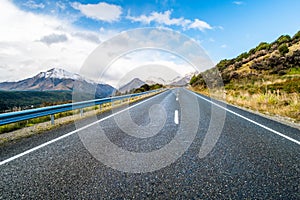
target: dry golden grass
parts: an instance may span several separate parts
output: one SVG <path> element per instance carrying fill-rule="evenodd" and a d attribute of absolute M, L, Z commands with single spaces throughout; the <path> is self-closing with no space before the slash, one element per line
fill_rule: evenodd
<path fill-rule="evenodd" d="M 296 43 L 289 47 L 289 53 L 287 54 L 291 55 L 293 51 L 299 50 L 300 48 L 300 41 Z"/>
<path fill-rule="evenodd" d="M 237 70 L 235 71 L 240 74 L 245 73 L 250 73 L 251 71 L 250 66 L 250 62 L 247 63 L 242 65 L 242 67 Z M 252 64 L 252 61 L 251 62 Z"/>
<path fill-rule="evenodd" d="M 241 91 L 237 92 L 233 91 L 227 93 L 226 98 L 227 102 L 243 107 L 263 113 L 271 115 L 277 115 L 290 118 L 294 120 L 294 122 L 300 122 L 300 97 L 299 93 L 283 93 L 278 90 L 273 92 L 269 91 L 266 94 L 260 93 L 250 95 L 247 91 Z"/>
<path fill-rule="evenodd" d="M 300 93 L 289 93 L 283 92 L 279 90 L 272 92 L 270 90 L 266 93 L 260 93 L 250 94 L 248 91 L 242 90 L 237 91 L 233 90 L 226 90 L 226 97 L 221 94 L 225 93 L 221 91 L 210 91 L 201 89 L 193 88 L 193 90 L 200 93 L 217 99 L 224 100 L 229 103 L 235 105 L 239 106 L 255 111 L 269 115 L 274 116 L 279 116 L 287 118 L 291 121 L 296 123 L 300 122 Z"/>

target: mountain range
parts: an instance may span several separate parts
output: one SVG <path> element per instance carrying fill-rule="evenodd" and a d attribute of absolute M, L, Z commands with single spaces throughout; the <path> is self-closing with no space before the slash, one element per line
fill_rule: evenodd
<path fill-rule="evenodd" d="M 73 91 L 74 88 L 76 88 L 76 92 L 82 92 L 91 91 L 95 93 L 96 98 L 100 98 L 110 96 L 115 90 L 115 88 L 107 84 L 99 84 L 92 81 L 84 78 L 78 74 L 69 72 L 65 70 L 57 68 L 53 68 L 45 72 L 41 72 L 33 77 L 18 81 L 14 82 L 4 82 L 0 83 L 0 90 L 11 91 Z"/>
<path fill-rule="evenodd" d="M 167 86 L 172 86 L 179 87 L 186 86 L 188 85 L 191 78 L 195 73 L 189 73 L 182 77 L 183 76 L 178 76 L 174 78 L 171 80 L 164 80 L 163 78 L 159 77 L 153 77 L 153 76 L 146 78 L 148 79 L 144 81 L 138 78 L 135 78 L 130 81 L 119 88 L 118 91 L 122 93 L 132 91 L 130 90 L 136 89 L 140 87 L 145 84 L 152 85 L 157 84 L 161 84 Z"/>
<path fill-rule="evenodd" d="M 4 82 L 0 83 L 0 90 L 7 91 L 73 91 L 75 87 L 77 92 L 81 92 L 86 93 L 86 91 L 90 91 L 95 93 L 96 98 L 100 98 L 109 96 L 113 94 L 116 89 L 110 85 L 106 84 L 99 84 L 85 78 L 78 74 L 69 72 L 63 69 L 57 68 L 53 68 L 47 71 L 38 73 L 38 74 L 30 78 L 14 82 Z M 158 84 L 166 85 L 171 86 L 186 86 L 193 74 L 188 74 L 184 76 L 178 76 L 171 80 L 165 80 L 159 77 L 149 77 L 144 81 L 138 78 L 135 78 L 122 86 L 118 90 L 119 92 L 124 93 L 140 87 L 145 84 L 151 85 Z"/>

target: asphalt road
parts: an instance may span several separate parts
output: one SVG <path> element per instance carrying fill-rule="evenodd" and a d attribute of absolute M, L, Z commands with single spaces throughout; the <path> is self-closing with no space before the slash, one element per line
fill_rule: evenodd
<path fill-rule="evenodd" d="M 0 169 L 0 199 L 230 199 L 300 199 L 300 134 L 299 130 L 216 101 L 211 104 L 210 99 L 195 94 L 184 89 L 176 89 L 167 91 L 136 104 L 131 107 L 121 109 L 59 128 L 46 133 L 22 140 L 16 143 L 0 147 L 1 164 Z"/>

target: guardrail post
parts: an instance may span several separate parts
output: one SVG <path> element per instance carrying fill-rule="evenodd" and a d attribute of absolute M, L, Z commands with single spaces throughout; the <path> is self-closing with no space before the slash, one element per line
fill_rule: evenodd
<path fill-rule="evenodd" d="M 54 115 L 50 115 L 51 121 L 51 125 L 54 125 L 55 124 L 54 119 Z"/>
<path fill-rule="evenodd" d="M 99 107 L 100 113 L 102 109 L 102 104 L 100 104 Z"/>
<path fill-rule="evenodd" d="M 80 116 L 82 117 L 84 115 L 83 108 L 81 108 L 80 111 Z"/>

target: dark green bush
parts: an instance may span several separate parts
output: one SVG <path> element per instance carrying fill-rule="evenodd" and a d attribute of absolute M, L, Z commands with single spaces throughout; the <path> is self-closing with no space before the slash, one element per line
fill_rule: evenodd
<path fill-rule="evenodd" d="M 291 41 L 291 37 L 288 35 L 281 35 L 275 42 L 280 45 L 284 43 L 286 43 L 290 41 Z"/>
<path fill-rule="evenodd" d="M 292 39 L 295 40 L 299 40 L 300 38 L 300 31 L 298 31 L 293 37 Z"/>
<path fill-rule="evenodd" d="M 281 55 L 283 55 L 289 52 L 288 46 L 285 44 L 281 44 L 278 48 L 279 51 Z"/>
<path fill-rule="evenodd" d="M 255 52 L 262 50 L 269 50 L 271 46 L 271 45 L 265 42 L 261 42 L 255 49 Z"/>

